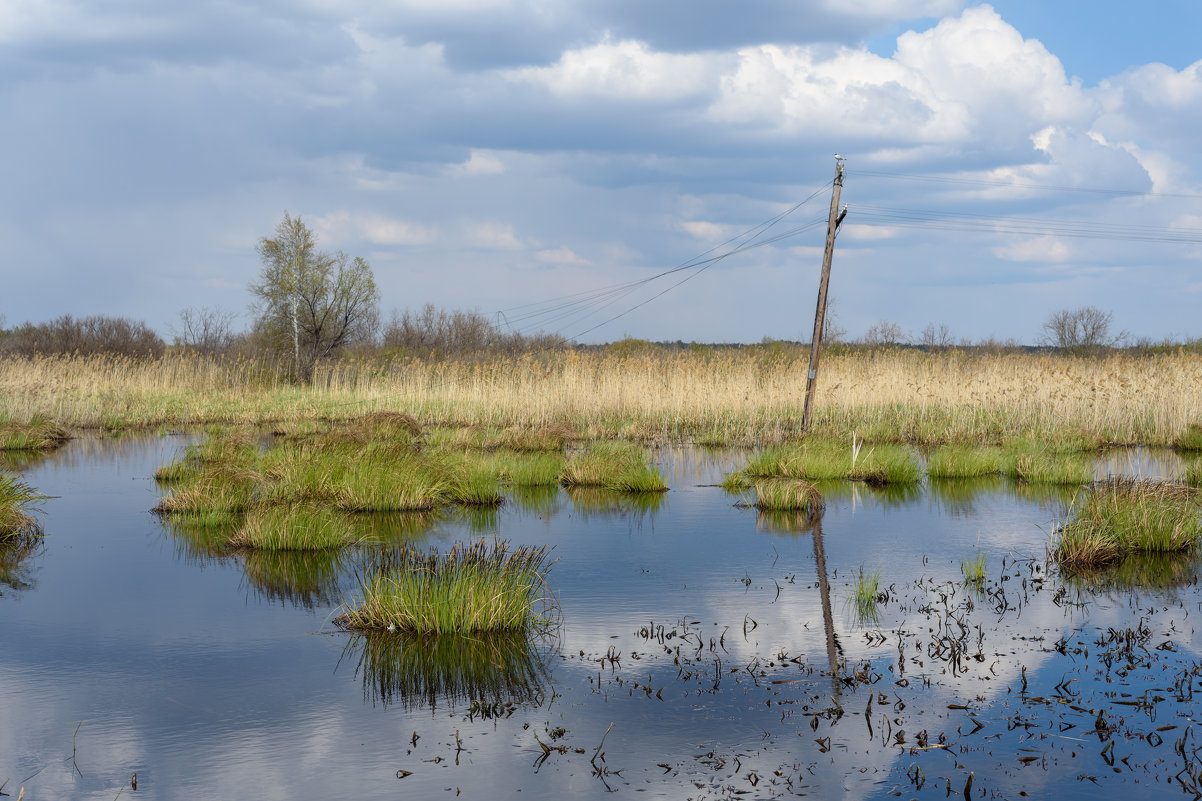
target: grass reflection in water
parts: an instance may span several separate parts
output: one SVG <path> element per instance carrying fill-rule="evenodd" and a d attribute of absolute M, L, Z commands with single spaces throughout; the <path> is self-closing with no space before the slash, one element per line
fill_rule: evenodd
<path fill-rule="evenodd" d="M 547 635 L 516 631 L 505 631 L 476 636 L 438 635 L 414 635 L 373 631 L 353 634 L 347 642 L 340 663 L 356 660 L 356 676 L 362 677 L 365 699 L 386 706 L 399 702 L 406 710 L 427 707 L 433 711 L 442 703 L 453 709 L 457 705 L 470 705 L 474 713 L 496 716 L 510 714 L 516 705 L 542 704 L 549 679 L 545 664 L 546 651 L 553 644 Z"/>

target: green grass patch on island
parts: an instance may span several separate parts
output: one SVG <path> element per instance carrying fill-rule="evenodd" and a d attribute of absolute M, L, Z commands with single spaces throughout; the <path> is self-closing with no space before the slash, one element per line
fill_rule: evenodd
<path fill-rule="evenodd" d="M 1145 480 L 1113 478 L 1093 485 L 1086 490 L 1071 518 L 1055 534 L 1053 554 L 1057 561 L 1069 565 L 1100 565 L 1116 561 L 1131 553 L 1167 553 L 1192 551 L 1197 548 L 1202 529 L 1202 516 L 1198 490 L 1175 483 Z"/>
<path fill-rule="evenodd" d="M 38 538 L 42 533 L 41 526 L 31 512 L 47 498 L 33 489 L 14 474 L 0 470 L 0 547 L 22 545 Z"/>
<path fill-rule="evenodd" d="M 872 484 L 918 484 L 921 480 L 921 468 L 912 450 L 908 447 L 892 444 L 868 445 L 854 437 L 849 445 L 828 440 L 808 440 L 802 443 L 769 447 L 749 458 L 742 472 L 751 478 L 788 477 L 816 481 L 843 479 L 863 481 Z"/>
<path fill-rule="evenodd" d="M 0 450 L 13 451 L 46 451 L 55 449 L 71 438 L 65 428 L 44 417 L 36 417 L 26 423 L 18 423 L 0 416 Z"/>
<path fill-rule="evenodd" d="M 386 630 L 432 634 L 474 634 L 499 631 L 529 631 L 550 623 L 552 607 L 545 579 L 551 563 L 548 546 L 510 548 L 507 542 L 497 541 L 490 546 L 482 539 L 473 545 L 456 544 L 447 554 L 423 554 L 408 546 L 381 554 L 373 568 L 365 572 L 361 582 L 361 602 L 338 617 L 338 623 L 352 630 Z"/>
<path fill-rule="evenodd" d="M 1001 470 L 1002 452 L 1000 448 L 989 446 L 978 447 L 947 445 L 931 450 L 927 456 L 927 472 L 930 477 L 942 479 L 958 479 L 979 478 L 998 475 Z"/>
<path fill-rule="evenodd" d="M 1179 451 L 1196 452 L 1202 451 L 1202 424 L 1194 423 L 1188 427 L 1184 433 L 1177 437 L 1173 444 Z"/>
<path fill-rule="evenodd" d="M 554 486 L 558 485 L 565 466 L 565 458 L 562 453 L 524 452 L 509 452 L 499 451 L 491 456 L 493 468 L 500 479 L 513 486 L 524 487 Z"/>
<path fill-rule="evenodd" d="M 351 515 L 333 508 L 307 505 L 279 505 L 256 508 L 246 515 L 241 525 L 228 542 L 230 546 L 269 550 L 319 550 L 374 541 L 368 532 L 356 524 Z"/>
<path fill-rule="evenodd" d="M 771 511 L 804 511 L 816 512 L 821 510 L 824 504 L 823 496 L 813 484 L 802 479 L 776 477 L 753 482 L 755 498 L 754 505 L 757 509 Z"/>
<path fill-rule="evenodd" d="M 1185 468 L 1184 479 L 1185 483 L 1191 487 L 1202 488 L 1202 457 L 1187 461 Z"/>
<path fill-rule="evenodd" d="M 1026 439 L 1005 444 L 1001 458 L 1002 475 L 1031 483 L 1061 485 L 1082 485 L 1090 483 L 1094 477 L 1093 463 L 1089 454 L 1078 451 L 1062 451 Z"/>
<path fill-rule="evenodd" d="M 662 492 L 668 489 L 662 476 L 654 465 L 650 463 L 645 450 L 628 442 L 599 442 L 586 449 L 573 454 L 567 459 L 560 481 L 565 487 L 599 487 L 616 491 L 636 493 L 645 492 Z"/>

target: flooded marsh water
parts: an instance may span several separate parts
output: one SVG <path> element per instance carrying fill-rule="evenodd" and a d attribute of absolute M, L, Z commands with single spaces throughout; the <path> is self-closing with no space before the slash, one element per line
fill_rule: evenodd
<path fill-rule="evenodd" d="M 1049 533 L 1065 514 L 1074 491 L 1001 481 L 937 482 L 890 492 L 843 481 L 823 486 L 823 514 L 759 514 L 712 484 L 742 465 L 743 453 L 667 447 L 657 453 L 671 492 L 646 496 L 554 488 L 513 492 L 501 508 L 365 518 L 383 541 L 445 551 L 454 543 L 484 537 L 555 548 L 549 577 L 562 620 L 547 634 L 469 640 L 350 634 L 332 623 L 371 554 L 357 549 L 301 554 L 226 554 L 209 546 L 205 531 L 167 524 L 149 512 L 161 496 L 152 473 L 179 453 L 184 437 L 74 441 L 48 456 L 15 465 L 26 482 L 47 495 L 43 546 L 5 568 L 0 599 L 0 780 L 14 797 L 111 799 L 120 791 L 144 798 L 602 797 L 613 791 L 662 798 L 790 797 L 853 798 L 1196 797 L 1202 781 L 1202 743 L 1194 692 L 1202 699 L 1202 603 L 1196 558 L 1146 559 L 1100 573 L 1063 575 L 1045 562 Z M 1098 471 L 1170 477 L 1177 468 L 1171 454 L 1112 453 Z M 873 602 L 855 603 L 856 584 L 864 573 L 879 577 Z M 985 579 L 968 581 L 964 566 L 984 553 Z"/>

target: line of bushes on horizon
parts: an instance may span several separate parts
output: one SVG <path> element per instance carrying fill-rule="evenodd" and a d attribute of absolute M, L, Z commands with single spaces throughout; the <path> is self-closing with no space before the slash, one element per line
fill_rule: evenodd
<path fill-rule="evenodd" d="M 258 324 L 243 332 L 233 330 L 235 314 L 218 309 L 183 309 L 170 345 L 144 322 L 125 317 L 94 315 L 78 318 L 69 314 L 41 323 L 25 322 L 7 330 L 0 324 L 0 355 L 109 355 L 157 357 L 171 350 L 201 354 L 276 359 L 281 356 Z M 339 355 L 432 358 L 444 358 L 494 354 L 512 355 L 567 347 L 567 340 L 556 334 L 527 334 L 501 330 L 479 311 L 441 310 L 428 303 L 419 310 L 394 311 L 388 322 L 380 327 L 371 338 L 351 341 Z"/>
<path fill-rule="evenodd" d="M 527 334 L 504 330 L 478 311 L 440 309 L 429 303 L 416 310 L 394 311 L 372 338 L 356 340 L 340 351 L 340 356 L 391 358 L 461 358 L 500 355 L 510 356 L 571 348 L 608 351 L 620 355 L 755 349 L 770 359 L 792 362 L 808 359 L 809 342 L 764 338 L 758 343 L 707 343 L 647 340 L 626 336 L 608 343 L 591 345 L 573 343 L 554 333 Z M 169 344 L 143 321 L 107 315 L 79 317 L 67 314 L 43 323 L 24 322 L 6 330 L 0 324 L 0 355 L 34 356 L 68 354 L 156 357 L 170 351 L 260 359 L 287 365 L 257 325 L 240 332 L 234 330 L 235 314 L 218 309 L 190 308 L 181 311 L 178 325 L 171 328 L 172 340 Z M 828 351 L 848 353 L 883 350 L 954 351 L 985 354 L 1034 352 L 1097 356 L 1115 353 L 1153 354 L 1182 350 L 1202 352 L 1202 339 L 1123 339 L 1085 348 L 1048 343 L 1030 345 L 1014 340 L 985 339 L 955 344 L 948 338 L 921 337 L 917 341 L 868 335 L 856 343 L 841 338 L 824 343 Z"/>

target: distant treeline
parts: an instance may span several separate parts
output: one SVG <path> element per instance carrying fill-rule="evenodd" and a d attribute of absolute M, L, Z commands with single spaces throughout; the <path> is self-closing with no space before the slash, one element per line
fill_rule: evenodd
<path fill-rule="evenodd" d="M 81 318 L 65 315 L 49 322 L 35 324 L 26 322 L 10 330 L 0 330 L 0 353 L 23 355 L 49 355 L 77 353 L 81 355 L 110 354 L 133 356 L 159 356 L 165 351 L 165 343 L 145 322 L 132 320 L 128 318 L 97 315 Z"/>
<path fill-rule="evenodd" d="M 277 357 L 277 350 L 272 348 L 257 324 L 248 332 L 233 331 L 234 315 L 219 310 L 187 309 L 180 313 L 180 322 L 170 345 L 144 322 L 122 317 L 95 315 L 81 318 L 65 315 L 45 323 L 26 322 L 11 329 L 0 328 L 0 355 L 87 355 L 158 356 L 170 350 L 194 352 L 209 355 Z M 568 347 L 567 341 L 559 335 L 538 333 L 532 335 L 498 329 L 485 315 L 474 311 L 444 310 L 427 303 L 421 310 L 397 312 L 371 337 L 350 341 L 342 352 L 385 357 L 464 358 L 492 354 L 510 355 Z"/>
<path fill-rule="evenodd" d="M 556 334 L 526 334 L 501 329 L 480 312 L 440 309 L 428 303 L 419 310 L 394 311 L 387 323 L 379 327 L 373 338 L 350 342 L 341 353 L 380 358 L 463 359 L 499 355 L 509 356 L 570 348 L 585 350 L 603 349 L 615 354 L 628 356 L 685 351 L 701 352 L 734 349 L 759 349 L 771 358 L 795 360 L 808 353 L 809 342 L 765 338 L 759 343 L 701 343 L 677 341 L 655 341 L 626 337 L 607 344 L 577 345 Z M 86 355 L 104 354 L 152 358 L 170 351 L 274 359 L 279 357 L 256 327 L 240 333 L 232 329 L 234 314 L 206 309 L 187 309 L 180 313 L 180 323 L 169 344 L 143 321 L 100 315 L 77 318 L 67 314 L 45 323 L 26 322 L 9 329 L 0 328 L 0 355 L 24 356 L 73 354 Z M 895 342 L 888 343 L 835 341 L 825 348 L 845 352 L 897 349 L 939 352 L 953 350 L 971 353 L 1011 353 L 1069 351 L 1054 345 L 1027 346 L 1015 340 L 1002 341 L 991 338 L 972 343 L 942 344 Z M 1094 347 L 1089 353 L 1129 352 L 1202 351 L 1202 340 L 1132 339 L 1121 345 Z"/>

